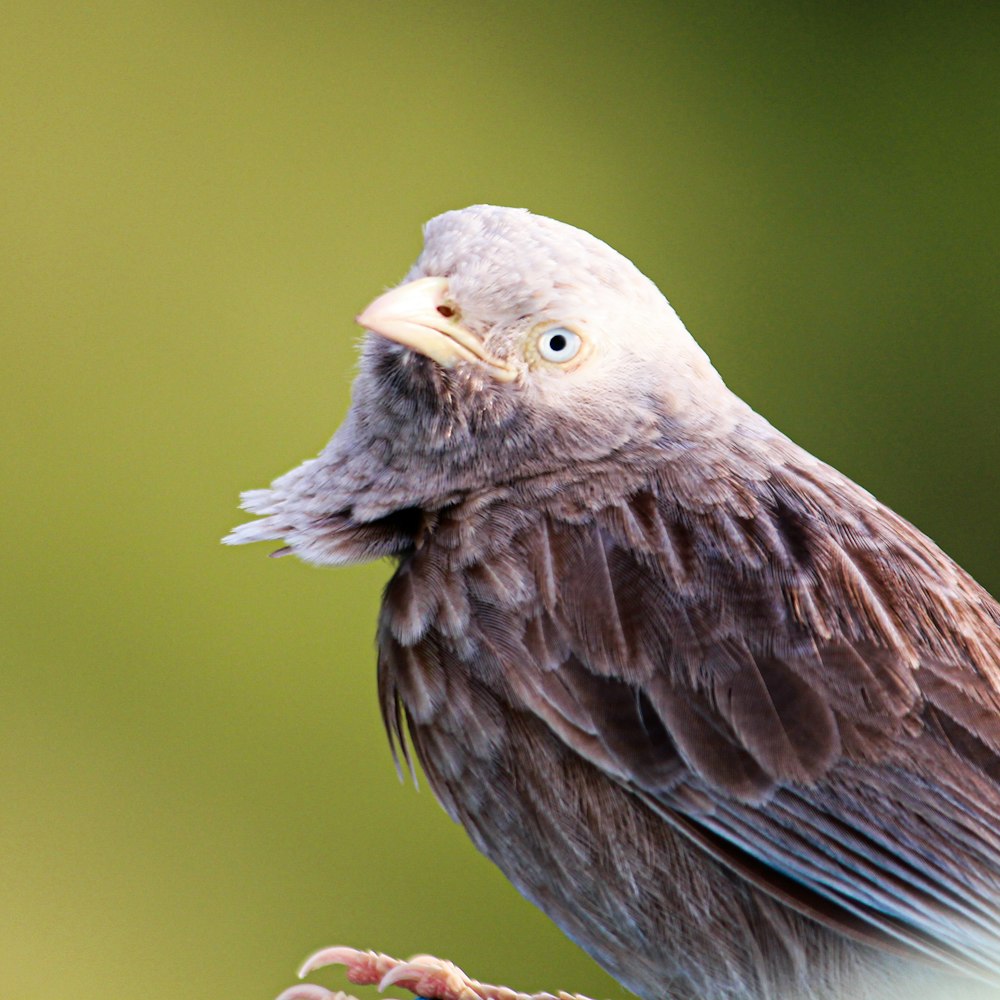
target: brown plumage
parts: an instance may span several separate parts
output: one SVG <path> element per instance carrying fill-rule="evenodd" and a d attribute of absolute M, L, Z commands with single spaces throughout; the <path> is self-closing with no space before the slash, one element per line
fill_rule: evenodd
<path fill-rule="evenodd" d="M 405 755 L 406 732 L 440 802 L 513 883 L 624 984 L 643 997 L 688 1000 L 913 996 L 914 986 L 936 982 L 950 996 L 964 977 L 1000 985 L 1000 606 L 925 536 L 842 475 L 797 447 L 728 391 L 654 286 L 626 260 L 588 234 L 522 211 L 479 206 L 432 220 L 422 255 L 406 281 L 358 318 L 369 329 L 350 416 L 324 453 L 244 502 L 264 519 L 238 528 L 231 541 L 277 540 L 310 562 L 346 563 L 392 555 L 399 564 L 386 590 L 379 626 L 378 689 L 392 745 Z"/>

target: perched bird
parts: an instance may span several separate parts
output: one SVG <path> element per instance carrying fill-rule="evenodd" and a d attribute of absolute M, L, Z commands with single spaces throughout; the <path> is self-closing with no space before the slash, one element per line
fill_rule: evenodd
<path fill-rule="evenodd" d="M 729 390 L 658 289 L 631 262 L 588 233 L 523 210 L 476 205 L 429 221 L 422 253 L 402 284 L 378 298 L 357 319 L 367 334 L 349 414 L 323 453 L 242 500 L 260 519 L 236 528 L 229 543 L 275 540 L 306 562 L 341 565 L 392 556 L 398 563 L 384 597 L 378 629 L 378 692 L 394 751 L 407 755 L 407 736 L 441 804 L 510 880 L 628 989 L 649 1000 L 886 1000 L 936 983 L 947 997 L 965 996 L 963 983 L 1000 984 L 1000 606 L 930 540 L 846 477 L 796 446 Z M 390 967 L 369 955 L 368 977 Z"/>

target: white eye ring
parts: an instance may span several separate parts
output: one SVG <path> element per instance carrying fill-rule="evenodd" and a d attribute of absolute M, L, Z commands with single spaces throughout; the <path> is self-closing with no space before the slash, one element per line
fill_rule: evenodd
<path fill-rule="evenodd" d="M 579 352 L 582 346 L 582 338 L 576 333 L 564 327 L 555 326 L 547 329 L 538 336 L 537 347 L 539 356 L 546 361 L 554 363 L 564 363 L 573 359 Z"/>

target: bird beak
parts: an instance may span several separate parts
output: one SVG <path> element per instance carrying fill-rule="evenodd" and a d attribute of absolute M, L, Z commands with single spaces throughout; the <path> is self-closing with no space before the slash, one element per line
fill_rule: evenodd
<path fill-rule="evenodd" d="M 364 328 L 426 356 L 446 368 L 452 368 L 461 360 L 475 362 L 487 367 L 494 378 L 500 381 L 512 381 L 516 373 L 511 365 L 489 354 L 480 338 L 449 317 L 447 278 L 427 277 L 405 283 L 377 298 L 355 320 Z"/>

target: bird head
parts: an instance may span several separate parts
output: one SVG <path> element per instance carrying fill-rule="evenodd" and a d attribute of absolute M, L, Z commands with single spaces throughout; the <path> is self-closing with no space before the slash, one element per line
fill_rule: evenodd
<path fill-rule="evenodd" d="M 718 450 L 698 446 L 723 432 L 747 407 L 730 393 L 659 290 L 631 262 L 589 233 L 524 210 L 481 205 L 442 214 L 426 224 L 424 250 L 402 283 L 374 300 L 356 319 L 367 331 L 348 416 L 324 451 L 263 489 L 244 493 L 243 506 L 263 519 L 238 527 L 226 540 L 232 543 L 281 538 L 289 551 L 316 562 L 347 562 L 395 552 L 402 543 L 391 531 L 384 536 L 354 531 L 401 510 L 438 510 L 469 494 L 543 482 L 590 481 L 603 464 L 603 475 L 618 480 L 627 464 L 638 470 L 656 467 L 671 450 L 701 454 L 705 465 Z"/>
<path fill-rule="evenodd" d="M 403 283 L 376 299 L 356 319 L 368 331 L 354 400 L 369 424 L 395 425 L 394 439 L 412 455 L 445 447 L 462 465 L 487 433 L 495 435 L 497 449 L 516 463 L 516 454 L 579 461 L 615 451 L 636 437 L 645 438 L 671 420 L 697 423 L 718 410 L 718 400 L 728 394 L 714 369 L 658 289 L 630 261 L 587 232 L 524 210 L 481 205 L 442 214 L 426 224 L 424 249 Z"/>

